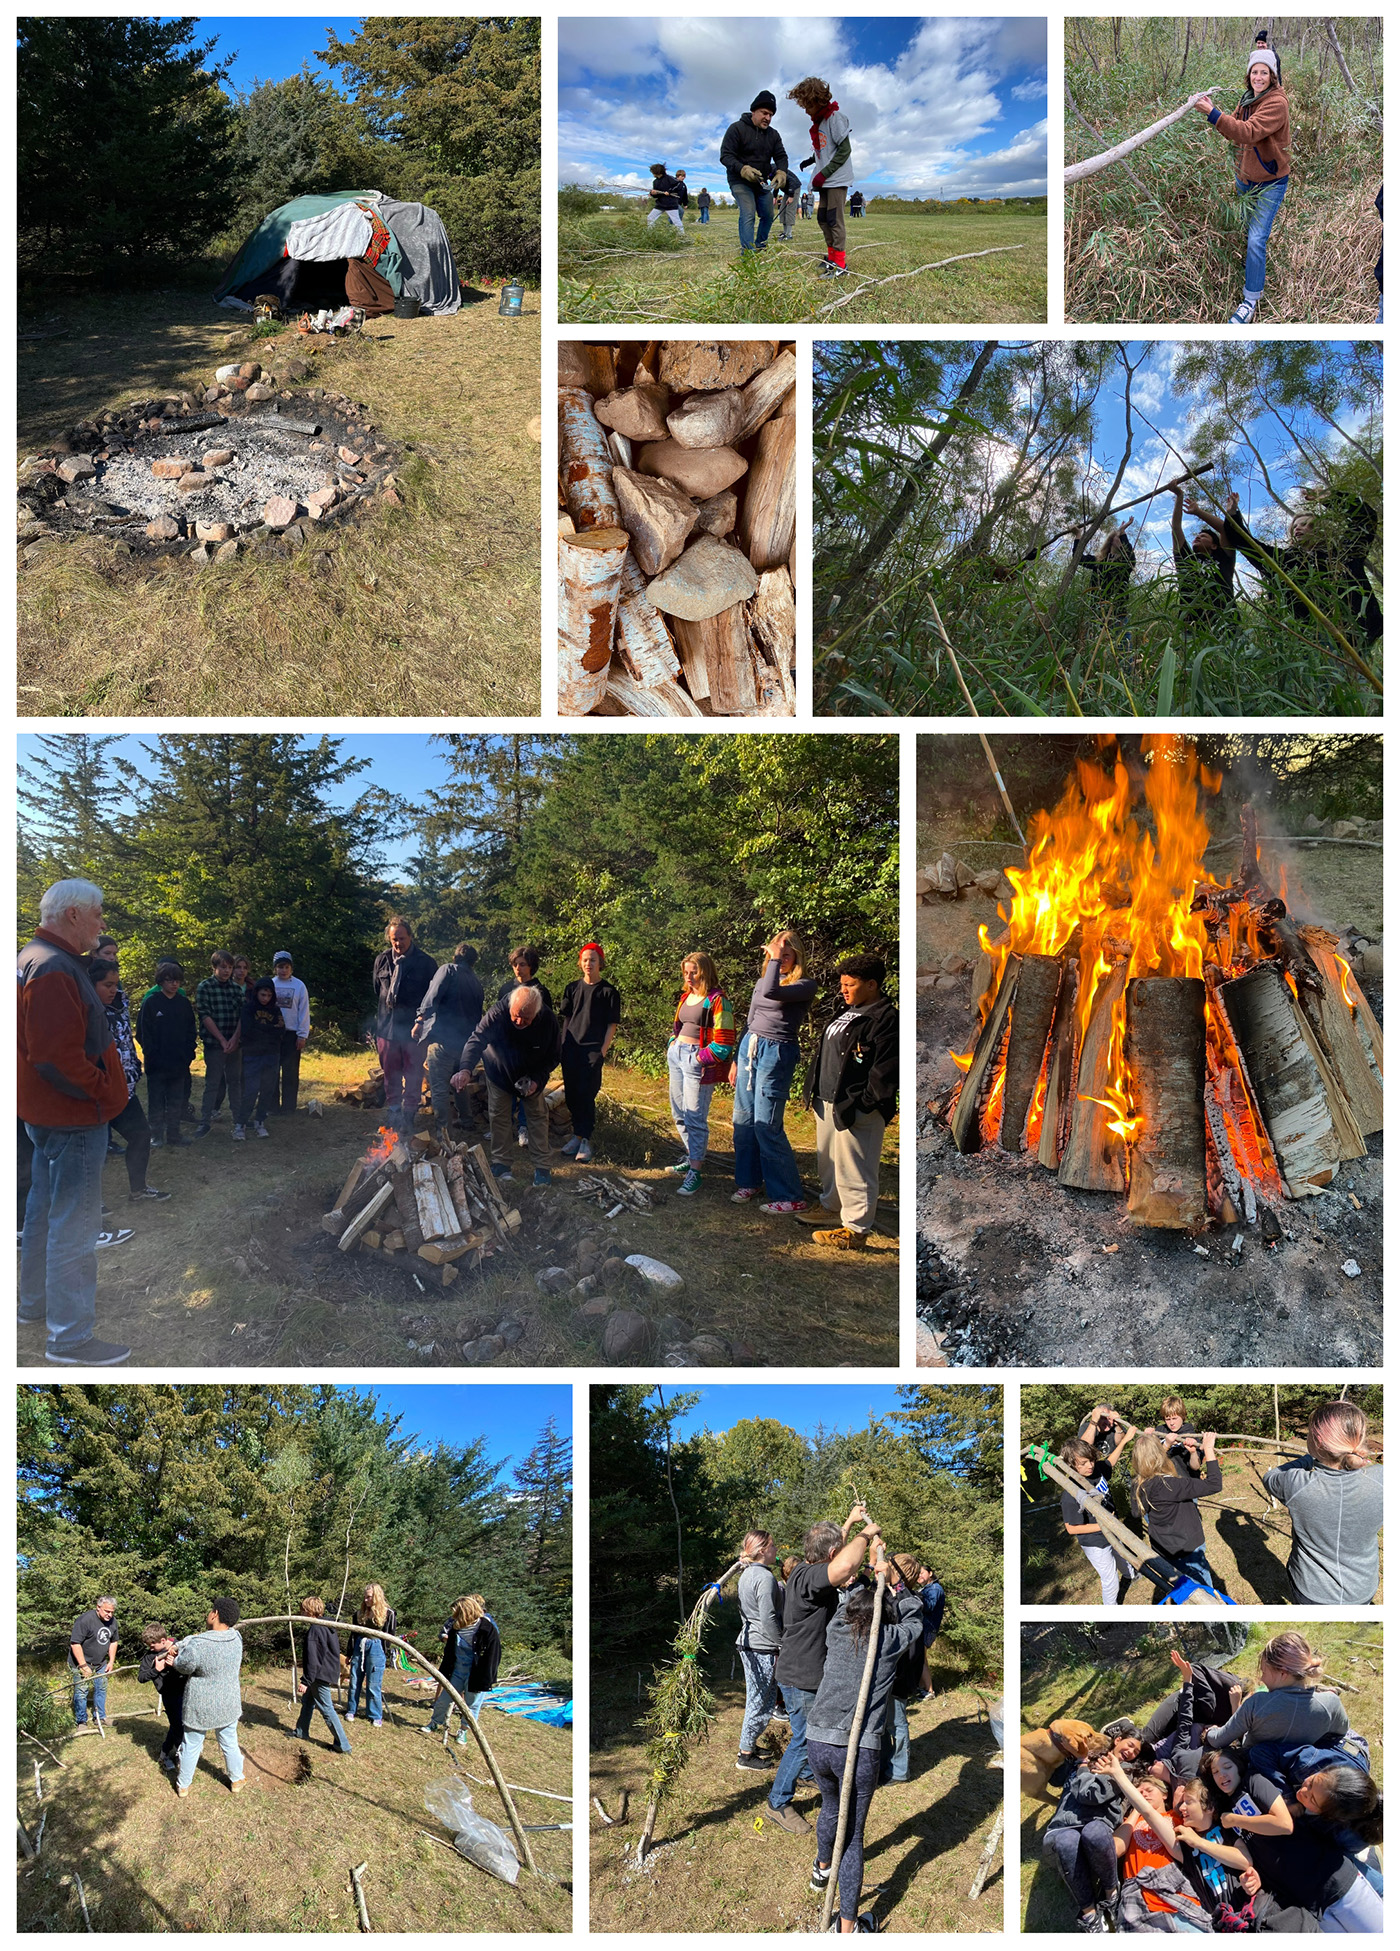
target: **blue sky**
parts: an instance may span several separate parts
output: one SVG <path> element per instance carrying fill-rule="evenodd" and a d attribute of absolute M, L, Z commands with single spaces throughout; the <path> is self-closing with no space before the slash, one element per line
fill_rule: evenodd
<path fill-rule="evenodd" d="M 896 1387 L 861 1384 L 786 1385 L 766 1383 L 703 1387 L 698 1405 L 680 1418 L 674 1427 L 683 1438 L 707 1429 L 720 1434 L 743 1420 L 766 1417 L 780 1421 L 807 1437 L 820 1425 L 830 1432 L 846 1433 L 866 1428 L 872 1415 L 882 1417 L 901 1407 Z M 684 1385 L 661 1383 L 668 1402 Z"/>
<path fill-rule="evenodd" d="M 775 123 L 794 166 L 810 153 L 807 119 L 785 92 L 807 74 L 824 77 L 851 122 L 856 184 L 868 192 L 923 197 L 1044 195 L 1046 191 L 1046 24 L 1044 19 L 900 18 L 684 17 L 559 20 L 559 180 L 647 188 L 652 161 L 686 168 L 690 187 L 726 191 L 717 156 L 725 129 L 765 87 L 780 101 Z"/>
<path fill-rule="evenodd" d="M 315 60 L 317 50 L 325 46 L 329 29 L 343 40 L 353 39 L 361 17 L 315 17 L 250 15 L 241 17 L 199 17 L 195 31 L 197 44 L 216 37 L 218 44 L 212 57 L 216 63 L 236 55 L 227 85 L 236 92 L 245 92 L 260 81 L 280 81 L 300 71 L 304 63 L 322 78 L 339 84 L 338 73 Z"/>
<path fill-rule="evenodd" d="M 526 1457 L 551 1414 L 560 1433 L 572 1441 L 572 1389 L 567 1385 L 494 1385 L 475 1382 L 461 1385 L 405 1384 L 346 1389 L 344 1393 L 375 1396 L 380 1412 L 403 1416 L 399 1436 L 416 1435 L 426 1448 L 442 1444 L 458 1447 L 484 1437 L 486 1454 L 504 1474 Z"/>

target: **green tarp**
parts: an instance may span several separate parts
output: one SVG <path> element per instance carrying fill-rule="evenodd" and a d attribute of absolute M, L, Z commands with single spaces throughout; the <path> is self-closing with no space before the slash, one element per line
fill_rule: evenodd
<path fill-rule="evenodd" d="M 375 193 L 350 191 L 297 197 L 271 213 L 248 238 L 214 295 L 217 303 L 249 282 L 264 275 L 283 259 L 289 229 L 299 219 L 324 214 L 347 202 L 366 201 L 376 210 Z M 403 287 L 403 263 L 400 248 L 391 231 L 391 242 L 376 267 L 398 297 Z"/>

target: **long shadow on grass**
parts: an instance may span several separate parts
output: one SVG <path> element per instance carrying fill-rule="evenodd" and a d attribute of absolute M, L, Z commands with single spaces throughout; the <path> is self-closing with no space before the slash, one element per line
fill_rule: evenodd
<path fill-rule="evenodd" d="M 111 1854 L 111 1836 L 145 1798 L 112 1782 L 106 1771 L 81 1775 L 70 1760 L 63 1775 L 48 1774 L 44 1806 L 49 1810 L 39 1863 L 18 1878 L 17 1927 L 20 1932 L 81 1932 L 82 1922 L 75 1889 L 58 1881 L 75 1873 L 82 1877 L 90 1906 L 97 1911 L 92 1929 L 106 1933 L 118 1931 L 183 1930 L 186 1925 Z M 174 1799 L 163 1774 L 159 1782 Z"/>
<path fill-rule="evenodd" d="M 954 1752 L 967 1756 L 955 1782 L 941 1793 L 938 1802 L 904 1818 L 878 1845 L 881 1851 L 909 1845 L 890 1875 L 883 1879 L 882 1905 L 887 1915 L 908 1892 L 922 1866 L 954 1851 L 979 1832 L 993 1814 L 1004 1793 L 1004 1774 L 988 1768 L 987 1735 L 974 1716 L 961 1716 L 911 1740 L 911 1786 Z M 929 1834 L 929 1818 L 937 1814 L 937 1834 Z M 978 1736 L 975 1750 L 966 1745 L 968 1738 Z"/>
<path fill-rule="evenodd" d="M 1218 1510 L 1217 1515 L 1217 1532 L 1221 1545 L 1233 1553 L 1239 1578 L 1251 1588 L 1254 1601 L 1260 1603 L 1288 1603 L 1291 1596 L 1284 1568 L 1269 1547 L 1270 1529 L 1252 1512 Z M 1241 1596 L 1238 1586 L 1223 1565 L 1216 1565 L 1237 1598 Z"/>

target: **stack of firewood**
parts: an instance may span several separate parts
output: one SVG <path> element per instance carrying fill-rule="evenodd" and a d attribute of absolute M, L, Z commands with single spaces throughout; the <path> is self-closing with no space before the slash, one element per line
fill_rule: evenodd
<path fill-rule="evenodd" d="M 559 350 L 560 481 L 559 710 L 564 715 L 791 717 L 795 712 L 796 353 L 781 341 L 671 342 L 561 343 Z"/>
<path fill-rule="evenodd" d="M 519 1212 L 506 1204 L 483 1148 L 420 1135 L 407 1139 L 384 1131 L 380 1143 L 353 1165 L 334 1208 L 323 1217 L 323 1229 L 338 1236 L 339 1250 L 379 1253 L 388 1257 L 413 1256 L 435 1271 L 444 1288 L 456 1280 L 464 1266 L 479 1268 L 484 1260 L 507 1246 L 522 1224 Z"/>
<path fill-rule="evenodd" d="M 371 1065 L 365 1079 L 359 1084 L 335 1089 L 331 1094 L 334 1101 L 358 1105 L 364 1108 L 379 1108 L 385 1104 L 386 1090 L 383 1072 L 379 1065 Z"/>

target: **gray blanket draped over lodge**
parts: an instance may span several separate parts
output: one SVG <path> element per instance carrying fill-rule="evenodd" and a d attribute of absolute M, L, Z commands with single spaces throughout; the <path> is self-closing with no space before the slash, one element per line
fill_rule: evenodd
<path fill-rule="evenodd" d="M 403 261 L 403 292 L 433 316 L 456 314 L 461 305 L 459 281 L 446 231 L 437 213 L 421 203 L 404 203 L 382 196 L 377 207 L 398 242 Z"/>

